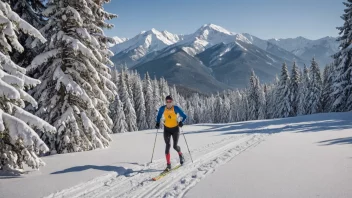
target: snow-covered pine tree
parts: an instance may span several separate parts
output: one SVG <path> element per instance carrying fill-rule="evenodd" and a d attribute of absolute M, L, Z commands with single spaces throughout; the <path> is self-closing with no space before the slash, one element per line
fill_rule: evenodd
<path fill-rule="evenodd" d="M 318 64 L 313 57 L 310 70 L 310 79 L 308 89 L 308 94 L 309 92 L 307 103 L 307 114 L 313 114 L 322 112 L 321 96 L 322 94 L 322 82 L 320 70 Z"/>
<path fill-rule="evenodd" d="M 309 71 L 306 65 L 304 65 L 304 67 L 301 79 L 300 88 L 299 102 L 298 111 L 298 115 L 306 115 L 308 112 L 308 102 L 309 92 L 310 78 Z"/>
<path fill-rule="evenodd" d="M 322 106 L 323 112 L 330 112 L 332 107 L 332 103 L 333 83 L 333 78 L 334 70 L 333 72 L 334 67 L 333 64 L 329 64 L 324 68 L 323 77 L 323 83 L 322 102 Z"/>
<path fill-rule="evenodd" d="M 200 98 L 198 93 L 194 94 L 190 97 L 191 106 L 192 106 L 194 110 L 194 114 L 193 117 L 194 123 L 200 123 L 202 119 L 203 113 L 202 109 L 201 104 L 202 103 L 201 98 Z"/>
<path fill-rule="evenodd" d="M 152 82 L 153 88 L 153 108 L 155 112 L 155 114 L 156 114 L 161 105 L 164 104 L 164 99 L 166 98 L 161 98 L 160 93 L 159 83 L 157 79 L 156 80 L 156 76 Z M 186 102 L 185 105 L 187 105 Z"/>
<path fill-rule="evenodd" d="M 269 119 L 270 117 L 270 109 L 271 95 L 271 91 L 272 91 L 270 86 L 266 84 L 265 83 L 263 89 L 265 98 L 264 109 L 264 119 Z"/>
<path fill-rule="evenodd" d="M 143 90 L 142 82 L 139 76 L 138 75 L 135 79 L 133 84 L 134 98 L 135 109 L 137 118 L 137 125 L 139 130 L 147 129 L 148 127 L 146 120 L 146 113 L 145 100 Z"/>
<path fill-rule="evenodd" d="M 240 91 L 241 99 L 241 105 L 240 109 L 241 109 L 240 113 L 241 121 L 245 121 L 249 120 L 250 114 L 249 116 L 250 109 L 249 111 L 248 95 L 248 89 L 244 89 Z"/>
<path fill-rule="evenodd" d="M 146 121 L 148 125 L 148 128 L 154 128 L 155 124 L 156 116 L 156 114 L 154 106 L 153 89 L 152 82 L 148 73 L 146 73 L 144 79 L 144 92 L 145 98 L 146 116 Z"/>
<path fill-rule="evenodd" d="M 125 78 L 122 77 L 125 76 L 125 72 L 123 70 L 121 74 L 122 76 L 119 80 L 119 95 L 124 108 L 124 112 L 126 117 L 126 122 L 128 127 L 127 130 L 131 132 L 133 131 L 137 131 L 138 130 L 137 123 L 137 119 L 135 110 L 130 99 L 126 84 L 125 83 Z"/>
<path fill-rule="evenodd" d="M 223 122 L 222 118 L 224 117 L 222 115 L 223 111 L 222 113 L 223 100 L 220 95 L 219 92 L 215 98 L 213 109 L 214 113 L 214 115 L 213 119 L 214 123 L 221 123 Z"/>
<path fill-rule="evenodd" d="M 116 85 L 117 88 L 118 86 L 119 78 L 119 74 L 116 67 L 112 70 L 112 76 L 111 74 L 112 78 L 112 82 Z"/>
<path fill-rule="evenodd" d="M 187 124 L 193 124 L 195 123 L 194 118 L 194 111 L 195 109 L 190 100 L 187 100 L 186 103 L 187 105 L 185 107 L 185 111 L 187 115 L 187 121 L 186 119 Z"/>
<path fill-rule="evenodd" d="M 276 94 L 279 82 L 279 79 L 277 75 L 276 74 L 275 80 L 273 83 L 268 86 L 267 93 L 265 99 L 266 97 L 267 107 L 267 119 L 271 119 L 276 118 L 277 106 L 277 100 L 279 100 L 275 97 L 277 96 Z"/>
<path fill-rule="evenodd" d="M 291 107 L 290 102 L 290 89 L 289 91 L 290 79 L 286 63 L 284 63 L 282 67 L 282 69 L 280 79 L 277 87 L 276 94 L 277 101 L 276 106 L 277 104 L 276 113 L 276 117 L 279 118 L 283 118 L 288 117 L 291 110 L 290 107 Z"/>
<path fill-rule="evenodd" d="M 222 112 L 222 122 L 225 123 L 229 123 L 231 118 L 230 115 L 231 117 L 230 111 L 231 109 L 230 104 L 230 100 L 227 94 L 225 92 L 223 95 L 223 102 L 221 110 Z"/>
<path fill-rule="evenodd" d="M 300 74 L 299 70 L 296 64 L 296 62 L 294 62 L 292 69 L 291 75 L 290 86 L 290 102 L 291 106 L 290 108 L 291 110 L 289 116 L 297 116 L 299 103 L 300 89 L 300 82 L 301 84 Z"/>
<path fill-rule="evenodd" d="M 352 0 L 347 0 L 344 4 L 346 8 L 343 15 L 341 17 L 344 21 L 344 26 L 336 28 L 340 31 L 340 37 L 336 40 L 340 42 L 340 51 L 334 55 L 334 67 L 335 73 L 334 77 L 332 98 L 333 100 L 332 111 L 352 111 L 352 61 L 351 57 L 352 51 L 352 26 L 351 22 L 352 18 Z"/>
<path fill-rule="evenodd" d="M 31 103 L 36 108 L 37 102 L 23 90 L 37 86 L 41 82 L 25 75 L 26 70 L 15 64 L 7 54 L 14 51 L 23 52 L 24 48 L 19 42 L 16 34 L 19 30 L 28 35 L 38 38 L 43 44 L 47 40 L 40 34 L 38 30 L 33 27 L 22 19 L 11 9 L 9 4 L 0 1 L 0 35 L 1 33 L 0 42 L 1 43 L 0 50 L 0 170 L 20 174 L 24 164 L 32 168 L 36 169 L 45 164 L 36 154 L 50 151 L 45 144 L 34 130 L 38 130 L 45 133 L 54 133 L 56 129 L 41 119 L 24 110 L 25 102 Z"/>
<path fill-rule="evenodd" d="M 118 95 L 117 94 L 114 103 L 113 101 L 114 110 L 114 114 L 112 114 L 113 123 L 114 123 L 112 131 L 114 133 L 123 133 L 128 131 L 128 126 L 126 122 L 126 117 L 125 117 L 123 105 Z"/>
<path fill-rule="evenodd" d="M 121 73 L 124 74 L 123 76 L 125 83 L 129 98 L 134 109 L 134 97 L 133 92 L 134 94 L 133 89 L 133 77 L 131 73 L 126 69 Z"/>
<path fill-rule="evenodd" d="M 249 115 L 249 119 L 252 120 L 263 119 L 264 117 L 264 106 L 265 102 L 264 93 L 261 87 L 260 82 L 258 76 L 255 75 L 254 70 L 252 70 L 250 78 L 250 85 L 248 91 L 248 95 Z"/>
<path fill-rule="evenodd" d="M 160 94 L 162 99 L 163 99 L 168 95 L 170 95 L 170 91 L 167 81 L 163 78 L 161 78 L 160 81 Z"/>
<path fill-rule="evenodd" d="M 241 95 L 239 90 L 234 91 L 230 92 L 230 108 L 231 122 L 237 122 L 242 120 L 241 115 L 242 110 L 241 107 L 242 107 L 241 102 Z"/>
<path fill-rule="evenodd" d="M 103 21 L 112 17 L 103 11 L 102 6 L 102 1 L 78 0 L 73 1 L 51 0 L 47 4 L 48 8 L 42 14 L 48 18 L 48 23 L 40 30 L 50 40 L 45 47 L 45 48 L 32 62 L 29 68 L 36 77 L 43 81 L 41 85 L 36 87 L 31 94 L 39 101 L 39 109 L 35 111 L 37 115 L 52 124 L 58 129 L 58 133 L 54 136 L 47 136 L 43 133 L 42 137 L 49 145 L 53 153 L 59 153 L 83 151 L 107 147 L 111 139 L 109 135 L 113 124 L 108 115 L 108 103 L 115 98 L 115 93 L 116 87 L 111 80 L 110 70 L 107 65 L 113 65 L 108 57 L 113 55 L 111 51 L 107 49 L 107 44 L 110 40 L 108 37 L 104 36 L 102 28 L 108 26 Z"/>

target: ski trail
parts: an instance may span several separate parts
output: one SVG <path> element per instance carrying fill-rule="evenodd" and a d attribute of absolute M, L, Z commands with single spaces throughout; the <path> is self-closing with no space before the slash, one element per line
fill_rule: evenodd
<path fill-rule="evenodd" d="M 148 163 L 134 170 L 128 170 L 122 176 L 116 173 L 112 173 L 98 177 L 89 181 L 47 196 L 47 198 L 66 197 L 74 198 L 75 197 L 89 198 L 100 197 L 176 197 L 182 197 L 186 192 L 207 175 L 213 172 L 219 166 L 229 161 L 242 152 L 259 144 L 267 134 L 244 134 L 226 137 L 220 140 L 195 149 L 191 150 L 194 160 L 193 164 L 187 154 L 186 157 L 187 162 L 185 165 L 157 181 L 153 181 L 150 179 L 161 172 L 165 166 L 164 159 L 155 160 L 152 164 Z M 173 164 L 176 164 L 175 159 L 173 159 Z M 157 170 L 157 172 L 150 171 Z"/>
<path fill-rule="evenodd" d="M 91 191 L 90 193 L 86 193 L 80 197 L 82 197 L 118 197 L 122 197 L 129 196 L 129 191 L 136 189 L 141 186 L 148 186 L 146 185 L 153 182 L 156 183 L 150 179 L 159 173 L 153 172 L 151 173 L 144 173 L 143 175 L 139 175 L 139 177 L 134 177 L 127 181 L 129 182 L 117 183 L 113 182 L 109 187 L 102 188 L 95 191 Z M 202 153 L 207 153 L 211 151 L 224 144 L 235 141 L 242 138 L 246 137 L 248 135 L 241 135 L 237 136 L 233 136 L 225 138 L 217 142 L 214 142 L 200 148 L 192 150 L 192 154 L 198 155 L 202 156 Z M 153 164 L 156 169 L 160 169 L 160 173 L 165 167 L 165 162 L 163 158 L 160 163 Z M 185 154 L 188 158 L 188 163 L 190 163 L 190 160 L 187 154 Z M 170 173 L 169 175 L 166 177 L 169 177 Z"/>
<path fill-rule="evenodd" d="M 180 169 L 176 171 L 169 174 L 169 175 L 158 182 L 153 182 L 148 186 L 144 188 L 134 189 L 126 194 L 118 197 L 182 197 L 186 191 L 197 183 L 207 174 L 212 172 L 219 166 L 227 162 L 240 153 L 251 147 L 260 143 L 263 139 L 263 135 L 249 135 L 249 136 L 219 148 L 199 158 L 192 164 L 188 164 Z"/>

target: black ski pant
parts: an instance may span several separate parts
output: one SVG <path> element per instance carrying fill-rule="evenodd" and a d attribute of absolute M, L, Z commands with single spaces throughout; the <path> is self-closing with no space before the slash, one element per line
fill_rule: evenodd
<path fill-rule="evenodd" d="M 173 147 L 179 154 L 181 151 L 181 150 L 179 146 L 178 147 L 178 142 L 180 134 L 180 131 L 178 126 L 171 128 L 167 128 L 169 127 L 164 126 L 164 131 L 163 136 L 164 134 L 164 139 L 166 146 L 165 150 L 165 154 L 169 154 L 170 152 L 171 145 L 170 140 L 171 142 L 171 135 L 173 139 Z"/>

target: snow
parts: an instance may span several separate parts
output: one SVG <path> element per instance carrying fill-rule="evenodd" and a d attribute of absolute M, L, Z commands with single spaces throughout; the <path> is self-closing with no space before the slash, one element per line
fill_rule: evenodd
<path fill-rule="evenodd" d="M 233 33 L 219 26 L 212 24 L 205 24 L 199 29 L 194 33 L 189 35 L 186 35 L 183 40 L 175 44 L 176 45 L 182 46 L 191 48 L 187 50 L 193 55 L 195 55 L 214 45 L 222 43 L 228 44 L 236 41 L 240 41 L 246 43 L 251 43 L 246 37 L 241 34 Z"/>
<path fill-rule="evenodd" d="M 142 32 L 136 36 L 124 42 L 121 42 L 111 48 L 112 52 L 116 54 L 117 54 L 124 51 L 128 51 L 136 49 L 139 49 L 134 51 L 138 52 L 133 56 L 137 56 L 137 60 L 149 53 L 151 52 L 160 50 L 164 48 L 177 42 L 182 39 L 180 36 L 165 31 L 161 32 L 153 28 L 152 30 Z"/>
<path fill-rule="evenodd" d="M 195 197 L 209 198 L 214 197 L 250 197 L 252 198 L 269 197 L 348 197 L 352 197 L 352 190 L 348 181 L 352 180 L 351 145 L 352 141 L 351 134 L 351 120 L 347 121 L 338 116 L 334 117 L 327 117 L 326 120 L 322 120 L 317 116 L 311 116 L 318 119 L 307 119 L 305 123 L 305 117 L 293 119 L 302 123 L 294 123 L 288 122 L 274 131 L 279 132 L 283 130 L 286 132 L 274 135 L 267 139 L 256 148 L 242 154 L 232 161 L 226 164 L 220 169 L 200 182 L 186 194 L 186 198 Z M 324 122 L 314 123 L 319 120 Z"/>
<path fill-rule="evenodd" d="M 150 130 L 112 135 L 113 141 L 109 148 L 86 152 L 65 154 L 42 157 L 47 165 L 38 171 L 32 171 L 20 177 L 6 176 L 0 176 L 0 197 L 86 197 L 235 197 L 352 197 L 352 191 L 350 187 L 352 164 L 350 152 L 351 142 L 352 113 L 341 113 L 320 114 L 283 119 L 242 122 L 227 124 L 202 124 L 183 127 L 192 155 L 194 163 L 191 163 L 183 137 L 180 137 L 180 145 L 186 157 L 187 161 L 185 165 L 157 182 L 149 180 L 156 175 L 165 167 L 164 152 L 164 144 L 161 133 L 158 134 L 153 163 L 149 163 L 156 130 Z M 177 161 L 176 152 L 172 151 L 172 162 L 175 166 Z"/>
<path fill-rule="evenodd" d="M 277 62 L 275 59 L 268 55 L 265 55 L 274 62 Z"/>
<path fill-rule="evenodd" d="M 269 39 L 268 41 L 290 52 L 291 52 L 297 56 L 300 56 L 310 50 L 317 48 L 317 45 L 319 48 L 323 47 L 327 47 L 325 48 L 331 49 L 332 52 L 337 52 L 339 48 L 339 42 L 336 41 L 336 38 L 332 37 L 325 37 L 320 39 L 314 40 L 307 39 L 303 37 L 296 37 L 298 38 L 278 39 Z M 331 55 L 333 54 L 328 54 Z"/>

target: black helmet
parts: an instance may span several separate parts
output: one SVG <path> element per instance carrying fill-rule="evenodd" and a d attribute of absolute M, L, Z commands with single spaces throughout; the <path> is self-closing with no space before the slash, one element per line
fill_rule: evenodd
<path fill-rule="evenodd" d="M 174 99 L 170 96 L 172 95 L 167 95 L 169 96 L 166 96 L 165 100 L 172 100 Z"/>

